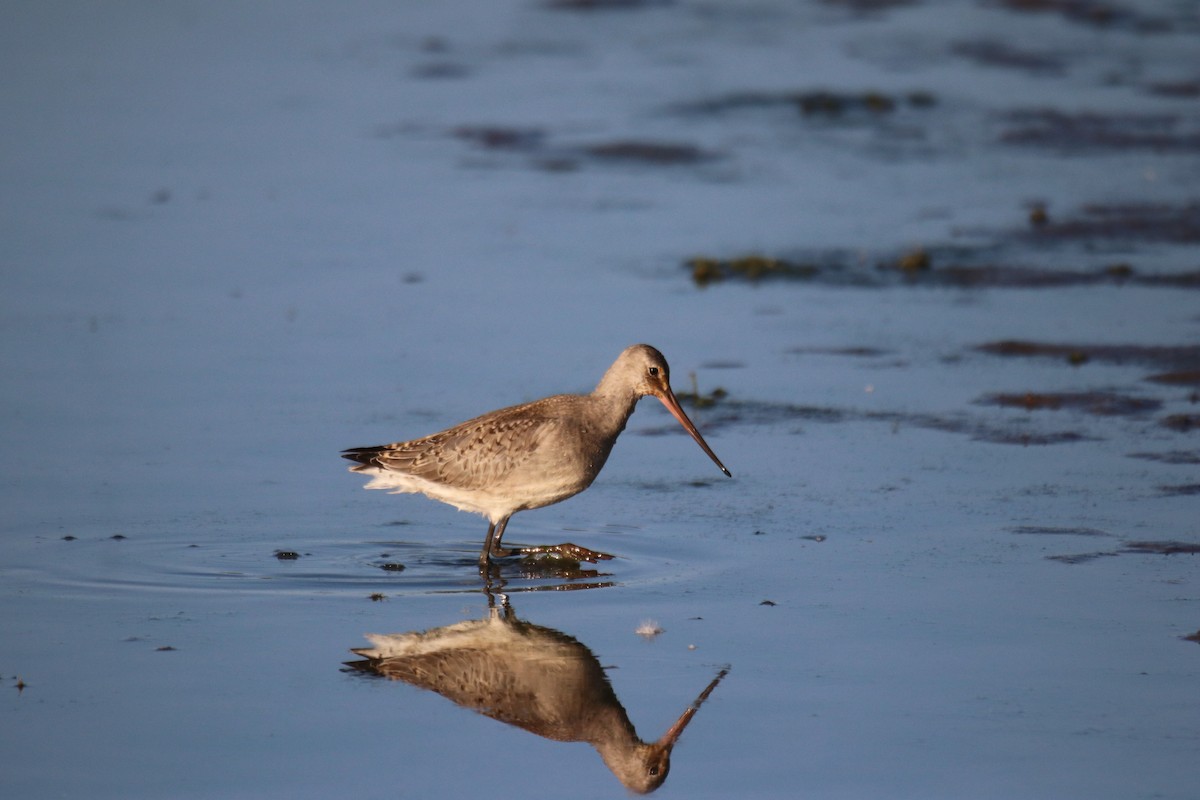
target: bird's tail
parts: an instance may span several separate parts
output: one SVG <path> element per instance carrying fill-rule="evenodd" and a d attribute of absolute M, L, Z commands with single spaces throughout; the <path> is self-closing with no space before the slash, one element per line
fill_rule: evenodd
<path fill-rule="evenodd" d="M 365 467 L 379 466 L 377 459 L 379 453 L 385 448 L 378 446 L 364 447 L 349 448 L 341 452 L 341 456 L 346 459 L 356 462 L 361 466 L 350 468 L 353 470 L 359 470 Z"/>

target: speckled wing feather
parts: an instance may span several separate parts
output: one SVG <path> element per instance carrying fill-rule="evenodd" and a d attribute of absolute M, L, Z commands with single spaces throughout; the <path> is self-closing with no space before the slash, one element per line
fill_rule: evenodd
<path fill-rule="evenodd" d="M 445 431 L 412 441 L 395 443 L 375 448 L 359 448 L 348 451 L 343 455 L 370 467 L 401 473 L 462 489 L 486 488 L 502 483 L 505 477 L 529 461 L 546 438 L 561 425 L 561 420 L 553 416 L 529 416 L 527 406 L 517 406 L 468 421 Z"/>

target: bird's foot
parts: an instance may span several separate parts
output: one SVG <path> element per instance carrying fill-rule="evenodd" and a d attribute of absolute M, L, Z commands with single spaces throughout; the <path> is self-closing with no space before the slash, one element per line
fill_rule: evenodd
<path fill-rule="evenodd" d="M 556 545 L 528 546 L 515 549 L 518 554 L 525 556 L 538 556 L 545 555 L 554 556 L 575 561 L 584 561 L 593 563 L 604 560 L 612 560 L 614 555 L 592 550 L 572 543 L 563 543 Z"/>

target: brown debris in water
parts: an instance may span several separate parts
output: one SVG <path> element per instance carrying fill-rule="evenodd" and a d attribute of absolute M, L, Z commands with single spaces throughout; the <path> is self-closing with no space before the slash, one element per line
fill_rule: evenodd
<path fill-rule="evenodd" d="M 791 262 L 786 260 L 753 254 L 726 260 L 722 260 L 706 257 L 693 257 L 685 263 L 690 268 L 693 282 L 702 289 L 710 284 L 728 279 L 739 279 L 754 282 L 767 278 L 781 278 L 804 279 L 814 277 L 821 271 L 816 265 Z"/>

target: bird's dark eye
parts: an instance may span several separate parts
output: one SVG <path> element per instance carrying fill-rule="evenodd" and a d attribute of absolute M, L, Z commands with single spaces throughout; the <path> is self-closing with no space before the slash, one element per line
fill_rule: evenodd
<path fill-rule="evenodd" d="M 656 765 L 649 768 L 649 776 L 657 776 L 659 773 L 659 769 Z M 656 368 L 651 368 L 654 369 Z"/>
<path fill-rule="evenodd" d="M 648 368 L 649 375 L 656 377 L 659 375 L 659 368 L 655 366 L 652 366 Z"/>

